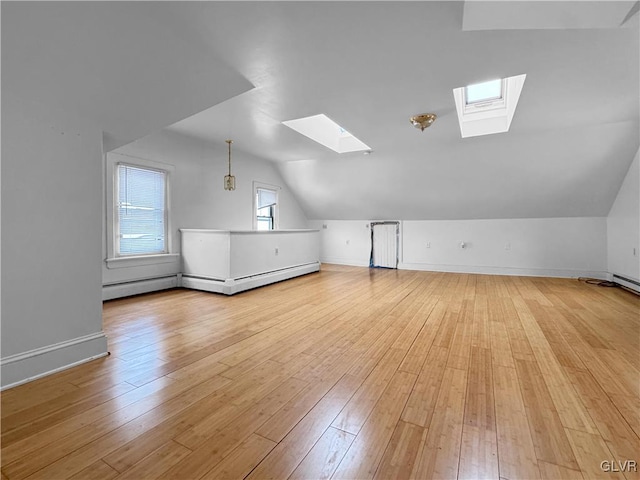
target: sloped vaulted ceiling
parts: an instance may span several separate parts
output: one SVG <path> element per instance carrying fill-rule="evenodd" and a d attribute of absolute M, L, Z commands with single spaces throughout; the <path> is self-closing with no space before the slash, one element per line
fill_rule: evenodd
<path fill-rule="evenodd" d="M 67 111 L 75 112 L 100 126 L 111 139 L 113 147 L 129 142 L 253 88 L 249 81 L 202 46 L 184 39 L 181 33 L 157 22 L 153 17 L 158 5 L 154 2 L 54 2 L 2 2 L 2 91 L 30 100 L 56 106 Z"/>
<path fill-rule="evenodd" d="M 467 31 L 463 30 L 465 2 L 367 2 L 205 3 L 189 9 L 174 5 L 171 10 L 172 25 L 186 28 L 256 85 L 256 89 L 172 126 L 172 130 L 218 142 L 232 135 L 238 148 L 276 162 L 310 219 L 448 219 L 595 216 L 606 215 L 638 147 L 639 47 L 637 21 L 620 26 L 635 2 L 553 2 L 556 8 L 538 12 L 537 23 L 524 25 L 516 10 L 530 17 L 537 2 L 510 2 L 513 30 L 503 23 L 486 30 L 487 15 L 476 7 L 498 8 L 502 2 L 473 2 L 473 18 L 467 18 Z M 528 76 L 509 133 L 461 139 L 451 89 L 476 82 L 524 73 Z M 372 147 L 373 155 L 337 154 L 288 129 L 280 122 L 322 112 Z M 409 124 L 410 115 L 433 111 L 439 117 L 433 126 L 421 133 Z"/>
<path fill-rule="evenodd" d="M 453 2 L 300 2 L 56 2 L 3 4 L 2 89 L 58 98 L 59 104 L 85 110 L 122 141 L 134 139 L 171 123 L 170 130 L 222 145 L 226 138 L 233 138 L 235 152 L 245 151 L 276 164 L 310 219 L 448 219 L 595 216 L 606 216 L 639 145 L 639 40 L 636 2 Z M 451 90 L 471 83 L 527 73 L 524 87 L 509 133 L 461 139 Z M 338 154 L 290 130 L 281 121 L 324 113 L 374 149 L 372 155 Z M 409 124 L 409 116 L 427 112 L 438 114 L 435 124 L 422 133 Z M 15 38 L 29 39 L 20 45 L 6 44 L 13 28 L 28 29 Z M 20 77 L 11 73 L 12 62 L 20 65 Z"/>

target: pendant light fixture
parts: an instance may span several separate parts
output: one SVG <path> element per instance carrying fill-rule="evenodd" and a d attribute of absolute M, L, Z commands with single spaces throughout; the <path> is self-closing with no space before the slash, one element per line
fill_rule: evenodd
<path fill-rule="evenodd" d="M 224 190 L 235 190 L 236 186 L 235 185 L 235 176 L 231 176 L 231 145 L 233 141 L 229 139 L 225 141 L 228 145 L 228 174 L 224 178 Z"/>

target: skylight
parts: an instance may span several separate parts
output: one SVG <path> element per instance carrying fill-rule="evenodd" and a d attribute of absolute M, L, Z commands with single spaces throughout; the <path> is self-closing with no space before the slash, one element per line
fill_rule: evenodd
<path fill-rule="evenodd" d="M 345 129 L 323 114 L 319 114 L 313 116 L 281 122 L 286 126 L 326 147 L 331 149 L 338 153 L 344 153 L 360 151 L 368 151 L 372 149 L 350 133 Z"/>
<path fill-rule="evenodd" d="M 462 138 L 508 132 L 509 130 L 526 77 L 526 74 L 514 76 L 453 89 L 454 97 Z"/>
<path fill-rule="evenodd" d="M 465 94 L 466 104 L 470 104 L 495 100 L 502 98 L 502 80 L 500 79 L 467 86 L 465 90 Z"/>

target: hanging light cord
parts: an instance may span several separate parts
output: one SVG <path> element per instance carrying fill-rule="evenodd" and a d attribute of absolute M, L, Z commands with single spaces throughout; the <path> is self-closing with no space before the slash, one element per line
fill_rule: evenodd
<path fill-rule="evenodd" d="M 231 176 L 231 143 L 234 141 L 230 140 L 226 140 L 226 141 L 228 144 L 228 160 L 229 176 Z"/>

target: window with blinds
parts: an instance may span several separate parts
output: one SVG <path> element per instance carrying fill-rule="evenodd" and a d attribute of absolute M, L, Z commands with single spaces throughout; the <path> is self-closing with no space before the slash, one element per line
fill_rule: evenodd
<path fill-rule="evenodd" d="M 118 164 L 117 168 L 116 214 L 116 255 L 123 256 L 167 253 L 167 221 L 166 192 L 167 172 L 123 164 Z"/>
<path fill-rule="evenodd" d="M 277 191 L 271 189 L 256 187 L 256 230 L 272 230 L 276 229 L 276 213 L 278 197 Z"/>

